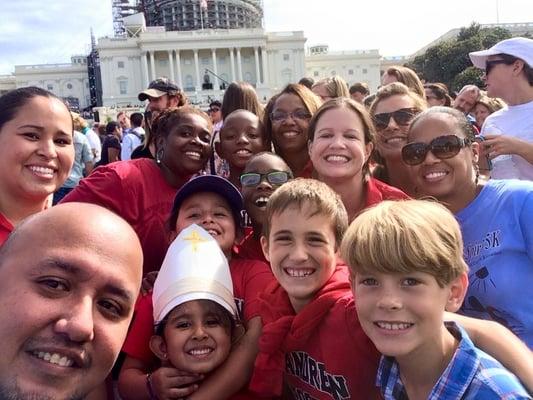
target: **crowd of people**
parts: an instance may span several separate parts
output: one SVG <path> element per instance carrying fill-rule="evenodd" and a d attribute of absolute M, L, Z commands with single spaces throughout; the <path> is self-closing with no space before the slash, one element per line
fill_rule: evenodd
<path fill-rule="evenodd" d="M 262 105 L 250 83 L 232 82 L 221 100 L 211 101 L 207 112 L 188 104 L 185 93 L 167 77 L 154 80 L 138 97 L 147 103 L 145 113 L 118 113 L 115 121 L 91 125 L 50 92 L 36 87 L 18 88 L 0 97 L 0 312 L 1 324 L 0 399 L 172 400 L 176 399 L 530 399 L 533 388 L 533 299 L 526 288 L 533 286 L 533 39 L 513 38 L 469 55 L 474 66 L 484 70 L 485 89 L 469 84 L 454 94 L 441 82 L 423 82 L 413 70 L 399 65 L 384 72 L 381 87 L 373 94 L 364 82 L 348 86 L 340 76 L 289 84 Z"/>

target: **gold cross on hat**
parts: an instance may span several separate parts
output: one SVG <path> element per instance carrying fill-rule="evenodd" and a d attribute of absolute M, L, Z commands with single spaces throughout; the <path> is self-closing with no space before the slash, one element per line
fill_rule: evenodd
<path fill-rule="evenodd" d="M 192 245 L 192 249 L 193 253 L 198 251 L 197 245 L 200 243 L 209 241 L 206 239 L 201 237 L 197 231 L 195 230 L 188 236 L 183 238 L 183 240 L 185 240 L 191 243 Z"/>

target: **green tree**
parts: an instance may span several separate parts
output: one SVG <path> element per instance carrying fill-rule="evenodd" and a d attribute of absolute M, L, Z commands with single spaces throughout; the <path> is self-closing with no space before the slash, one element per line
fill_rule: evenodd
<path fill-rule="evenodd" d="M 462 27 L 456 38 L 443 41 L 427 49 L 425 53 L 414 58 L 411 62 L 405 65 L 414 70 L 424 79 L 429 82 L 443 82 L 453 91 L 457 91 L 465 84 L 475 84 L 479 86 L 483 86 L 481 71 L 473 67 L 468 55 L 471 52 L 486 49 L 500 41 L 511 37 L 510 31 L 500 28 L 482 28 L 478 23 L 473 23 L 468 27 Z"/>

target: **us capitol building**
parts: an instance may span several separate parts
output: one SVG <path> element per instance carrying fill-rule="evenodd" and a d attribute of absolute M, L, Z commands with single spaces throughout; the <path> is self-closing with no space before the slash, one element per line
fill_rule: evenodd
<path fill-rule="evenodd" d="M 211 99 L 221 99 L 228 83 L 236 80 L 250 82 L 256 89 L 261 100 L 265 100 L 291 82 L 296 82 L 305 75 L 316 80 L 337 74 L 349 83 L 366 82 L 373 91 L 379 86 L 380 72 L 386 64 L 376 49 L 330 52 L 327 45 L 316 45 L 306 48 L 306 39 L 303 31 L 266 32 L 263 26 L 263 6 L 260 0 L 138 0 L 134 7 L 129 0 L 113 0 L 114 35 L 93 40 L 91 55 L 73 55 L 69 64 L 17 65 L 13 75 L 0 76 L 0 93 L 18 87 L 33 85 L 45 88 L 83 109 L 95 105 L 108 107 L 141 106 L 136 95 L 148 86 L 149 82 L 157 77 L 169 77 L 183 89 L 193 103 L 204 103 Z M 401 59 L 391 63 L 402 63 Z"/>

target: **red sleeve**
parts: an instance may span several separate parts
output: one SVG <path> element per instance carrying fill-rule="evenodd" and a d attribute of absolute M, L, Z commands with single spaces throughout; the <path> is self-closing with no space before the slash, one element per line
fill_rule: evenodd
<path fill-rule="evenodd" d="M 60 202 L 82 202 L 100 205 L 116 213 L 121 216 L 133 225 L 137 217 L 137 208 L 135 202 L 131 200 L 136 198 L 134 193 L 130 192 L 134 189 L 127 183 L 130 170 L 130 166 L 125 162 L 117 162 L 109 165 L 98 167 L 87 177 L 81 180 L 78 186 L 77 186 Z"/>
<path fill-rule="evenodd" d="M 243 275 L 242 278 L 242 287 L 244 295 L 244 303 L 243 312 L 245 321 L 248 321 L 252 318 L 260 315 L 260 295 L 275 279 L 268 264 L 255 260 L 243 260 L 244 267 L 242 270 Z"/>
<path fill-rule="evenodd" d="M 10 221 L 7 220 L 1 212 L 0 215 L 0 247 L 7 239 L 7 238 L 11 232 L 14 228 Z"/>
<path fill-rule="evenodd" d="M 153 318 L 152 293 L 140 297 L 136 305 L 136 309 L 134 318 L 122 349 L 123 352 L 132 357 L 140 360 L 148 365 L 152 365 L 156 359 L 155 355 L 150 350 L 149 344 L 153 331 L 154 322 Z"/>

